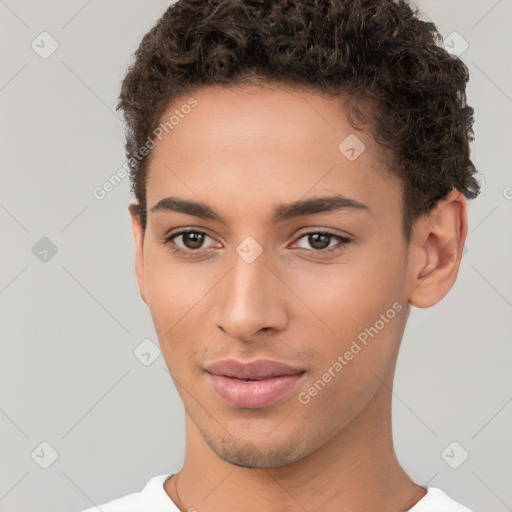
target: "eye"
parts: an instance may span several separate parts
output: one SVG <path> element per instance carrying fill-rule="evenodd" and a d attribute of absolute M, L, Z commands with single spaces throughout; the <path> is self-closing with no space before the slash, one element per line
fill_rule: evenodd
<path fill-rule="evenodd" d="M 352 241 L 348 238 L 333 233 L 324 231 L 313 231 L 311 232 L 303 233 L 296 241 L 301 241 L 303 240 L 313 248 L 311 249 L 304 247 L 299 247 L 300 249 L 304 249 L 310 252 L 321 254 L 329 254 L 335 251 L 341 250 Z M 337 243 L 332 244 L 332 242 L 337 242 Z"/>
<path fill-rule="evenodd" d="M 165 244 L 173 246 L 173 253 L 179 253 L 187 257 L 190 256 L 195 256 L 203 252 L 204 252 L 203 245 L 207 237 L 208 238 L 212 239 L 208 234 L 202 231 L 190 229 L 186 229 L 172 234 L 163 239 Z"/>

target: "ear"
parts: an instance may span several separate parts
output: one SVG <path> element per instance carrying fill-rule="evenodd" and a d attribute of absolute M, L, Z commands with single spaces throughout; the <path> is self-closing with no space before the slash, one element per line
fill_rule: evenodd
<path fill-rule="evenodd" d="M 146 304 L 149 304 L 145 297 L 144 276 L 144 259 L 143 255 L 144 235 L 141 222 L 141 206 L 137 203 L 133 203 L 129 205 L 129 211 L 131 216 L 132 230 L 135 247 L 135 271 L 141 297 Z"/>
<path fill-rule="evenodd" d="M 421 308 L 431 307 L 440 301 L 449 291 L 455 282 L 460 265 L 464 245 L 467 233 L 467 207 L 466 198 L 454 188 L 444 200 L 440 200 L 432 211 L 427 215 L 420 217 L 414 226 L 411 241 L 409 266 L 410 274 L 409 300 L 412 305 Z"/>

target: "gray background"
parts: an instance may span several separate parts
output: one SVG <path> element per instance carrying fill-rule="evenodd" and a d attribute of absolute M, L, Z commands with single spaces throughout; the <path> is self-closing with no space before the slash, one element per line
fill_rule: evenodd
<path fill-rule="evenodd" d="M 127 178 L 101 201 L 92 197 L 93 188 L 100 186 L 125 162 L 123 125 L 114 110 L 124 72 L 143 35 L 166 9 L 168 1 L 0 0 L 1 38 L 0 104 L 2 185 L 0 189 L 1 254 L 0 295 L 1 318 L 0 399 L 0 508 L 1 512 L 79 510 L 141 489 L 152 476 L 179 469 L 184 453 L 183 409 L 161 356 L 138 359 L 134 353 L 144 338 L 158 344 L 149 311 L 140 298 L 133 270 L 133 245 L 127 208 L 131 199 Z M 472 158 L 485 179 L 481 196 L 469 204 L 470 231 L 457 283 L 445 299 L 431 309 L 413 309 L 399 358 L 393 409 L 394 442 L 401 463 L 417 483 L 437 486 L 475 510 L 502 512 L 512 509 L 511 465 L 512 395 L 510 377 L 512 317 L 511 226 L 512 214 L 511 138 L 512 92 L 510 68 L 512 0 L 424 1 L 417 3 L 425 15 L 436 22 L 445 40 L 455 31 L 470 44 L 461 57 L 470 68 L 469 103 L 477 110 Z M 45 60 L 30 45 L 46 30 L 60 46 Z M 470 456 L 455 470 L 441 454 L 454 440 L 459 444 L 450 453 L 452 465 L 460 463 L 466 450 Z M 49 238 L 58 251 L 53 253 L 43 237 Z M 52 462 L 52 449 L 59 455 L 47 469 L 40 467 Z"/>

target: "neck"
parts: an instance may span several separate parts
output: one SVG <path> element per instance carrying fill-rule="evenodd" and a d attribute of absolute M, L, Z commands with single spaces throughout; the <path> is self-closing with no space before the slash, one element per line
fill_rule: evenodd
<path fill-rule="evenodd" d="M 186 417 L 187 437 L 185 461 L 179 474 L 178 497 L 175 492 L 171 480 L 166 481 L 164 488 L 169 496 L 186 511 L 195 509 L 208 512 L 237 508 L 246 511 L 271 512 L 278 504 L 281 511 L 311 510 L 357 512 L 369 511 L 396 512 L 408 510 L 425 495 L 426 490 L 412 481 L 401 467 L 394 452 L 391 428 L 391 374 L 387 377 L 363 411 L 327 443 L 300 461 L 287 466 L 275 468 L 244 468 L 227 463 L 218 457 L 206 443 L 190 417 Z"/>

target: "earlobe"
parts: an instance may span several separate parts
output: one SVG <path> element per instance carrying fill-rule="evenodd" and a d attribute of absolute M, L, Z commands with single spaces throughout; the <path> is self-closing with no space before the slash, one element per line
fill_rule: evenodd
<path fill-rule="evenodd" d="M 133 203 L 129 205 L 129 211 L 131 216 L 132 230 L 135 248 L 135 272 L 141 297 L 144 302 L 148 304 L 145 294 L 144 265 L 144 255 L 143 251 L 144 243 L 144 233 L 141 222 L 141 216 L 140 205 L 137 203 Z"/>
<path fill-rule="evenodd" d="M 459 270 L 464 245 L 467 233 L 467 207 L 465 197 L 454 188 L 444 200 L 439 201 L 435 208 L 427 215 L 420 219 L 415 226 L 412 241 L 410 267 L 411 271 L 409 301 L 416 307 L 421 308 L 431 307 L 440 301 L 454 285 Z"/>

